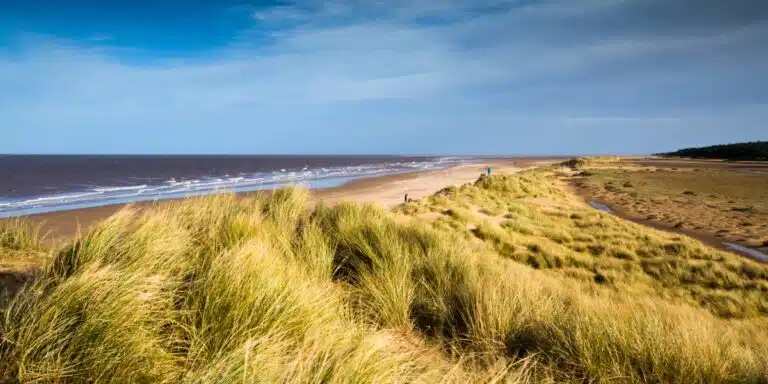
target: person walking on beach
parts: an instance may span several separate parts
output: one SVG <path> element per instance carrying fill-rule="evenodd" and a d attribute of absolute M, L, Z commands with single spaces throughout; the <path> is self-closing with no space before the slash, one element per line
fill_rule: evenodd
<path fill-rule="evenodd" d="M 406 193 L 404 198 L 404 202 L 407 203 L 408 203 L 409 199 L 408 201 L 408 194 Z"/>
<path fill-rule="evenodd" d="M 488 166 L 487 169 L 487 176 L 491 176 L 491 171 L 492 171 L 490 166 Z"/>

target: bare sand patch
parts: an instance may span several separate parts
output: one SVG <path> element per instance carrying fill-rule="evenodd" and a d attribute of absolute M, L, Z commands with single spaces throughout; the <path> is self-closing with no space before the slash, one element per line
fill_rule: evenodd
<path fill-rule="evenodd" d="M 675 160 L 671 161 L 617 162 L 589 168 L 589 176 L 572 178 L 573 190 L 587 200 L 593 200 L 617 210 L 624 217 L 658 227 L 685 233 L 722 248 L 726 242 L 768 253 L 768 175 L 757 173 L 742 172 L 741 164 L 725 164 L 721 162 Z M 751 170 L 757 166 L 750 164 Z"/>

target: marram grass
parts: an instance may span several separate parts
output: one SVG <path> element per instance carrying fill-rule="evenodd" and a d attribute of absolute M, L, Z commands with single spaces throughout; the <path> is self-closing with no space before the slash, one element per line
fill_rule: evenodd
<path fill-rule="evenodd" d="M 399 207 L 394 214 L 372 206 L 310 204 L 305 190 L 288 189 L 247 199 L 224 195 L 193 199 L 142 212 L 125 209 L 54 254 L 35 281 L 25 287 L 3 310 L 0 325 L 0 369 L 6 382 L 224 383 L 259 382 L 363 383 L 570 382 L 768 383 L 768 323 L 759 305 L 767 277 L 766 267 L 715 251 L 689 240 L 674 241 L 661 234 L 578 208 L 544 209 L 530 199 L 560 202 L 568 198 L 545 174 L 533 172 L 517 176 L 494 176 L 471 185 L 445 190 L 431 198 Z M 723 312 L 696 299 L 720 292 L 712 281 L 727 281 L 735 313 Z M 652 246 L 672 248 L 675 243 L 677 254 L 654 254 Z M 38 244 L 15 235 L 16 249 Z M 644 269 L 644 261 L 659 267 Z"/>

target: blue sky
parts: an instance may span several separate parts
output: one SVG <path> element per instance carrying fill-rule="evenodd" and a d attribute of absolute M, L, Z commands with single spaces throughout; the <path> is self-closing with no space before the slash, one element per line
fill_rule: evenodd
<path fill-rule="evenodd" d="M 763 0 L 437 0 L 251 2 L 225 1 L 0 1 L 0 153 L 304 153 L 517 154 L 648 153 L 692 146 L 768 138 L 768 4 Z"/>

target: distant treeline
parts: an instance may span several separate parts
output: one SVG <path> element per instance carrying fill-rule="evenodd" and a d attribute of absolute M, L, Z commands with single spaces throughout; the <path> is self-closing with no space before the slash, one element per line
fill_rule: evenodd
<path fill-rule="evenodd" d="M 661 156 L 669 156 L 712 159 L 743 160 L 760 161 L 768 161 L 768 141 L 757 141 L 755 142 L 739 143 L 731 144 L 717 145 L 705 147 L 682 149 L 674 152 L 657 154 Z"/>

